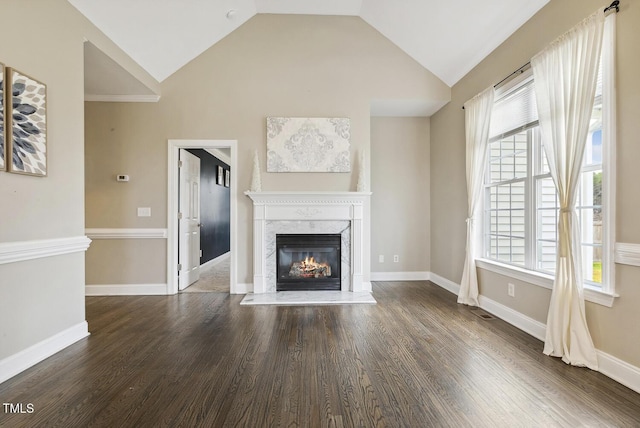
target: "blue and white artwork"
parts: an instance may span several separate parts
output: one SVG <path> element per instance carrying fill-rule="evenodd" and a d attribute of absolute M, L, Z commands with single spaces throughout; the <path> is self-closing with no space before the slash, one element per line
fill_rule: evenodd
<path fill-rule="evenodd" d="M 7 118 L 5 126 L 10 128 L 6 134 L 8 147 L 6 163 L 8 164 L 10 172 L 41 176 L 45 176 L 47 172 L 47 142 L 46 137 L 47 133 L 46 110 L 46 86 L 39 82 L 13 69 L 7 67 L 5 73 L 9 83 L 6 88 L 10 89 L 6 95 L 5 115 Z"/>

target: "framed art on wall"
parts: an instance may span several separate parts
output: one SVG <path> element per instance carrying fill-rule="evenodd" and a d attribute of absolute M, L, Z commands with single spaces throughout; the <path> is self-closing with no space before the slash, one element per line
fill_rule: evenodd
<path fill-rule="evenodd" d="M 219 185 L 223 186 L 224 184 L 224 168 L 223 170 L 222 166 L 218 165 L 217 168 L 217 175 L 216 184 Z"/>
<path fill-rule="evenodd" d="M 6 152 L 4 118 L 5 93 L 5 69 L 4 65 L 0 62 L 0 171 L 6 170 Z"/>
<path fill-rule="evenodd" d="M 5 162 L 10 172 L 39 176 L 47 176 L 47 131 L 46 108 L 46 85 L 10 67 L 5 67 L 5 75 L 7 92 L 6 98 L 12 97 L 12 102 L 8 102 L 4 105 L 6 152 Z"/>
<path fill-rule="evenodd" d="M 225 178 L 224 183 L 225 187 L 230 187 L 230 170 L 225 170 Z"/>
<path fill-rule="evenodd" d="M 267 172 L 350 172 L 350 118 L 306 118 L 284 117 L 267 117 Z"/>

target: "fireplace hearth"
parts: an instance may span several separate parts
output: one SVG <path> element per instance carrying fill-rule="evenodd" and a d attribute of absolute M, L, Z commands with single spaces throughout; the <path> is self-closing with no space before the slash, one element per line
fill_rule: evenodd
<path fill-rule="evenodd" d="M 305 290 L 341 290 L 341 234 L 276 234 L 276 241 L 276 291 Z"/>

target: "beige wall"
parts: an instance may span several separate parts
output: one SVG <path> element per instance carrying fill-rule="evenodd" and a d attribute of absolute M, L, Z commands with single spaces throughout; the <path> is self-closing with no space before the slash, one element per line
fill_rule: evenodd
<path fill-rule="evenodd" d="M 429 225 L 430 221 L 429 190 L 430 186 L 429 161 L 429 118 L 415 117 L 408 118 L 390 117 L 371 117 L 371 189 L 373 193 L 371 200 L 372 236 L 371 264 L 373 272 L 429 272 L 430 248 Z M 393 255 L 399 255 L 399 263 L 393 263 Z M 384 263 L 379 262 L 379 255 L 384 255 Z"/>
<path fill-rule="evenodd" d="M 252 205 L 243 192 L 249 188 L 253 152 L 257 149 L 261 157 L 263 190 L 355 190 L 358 172 L 335 174 L 288 174 L 266 173 L 266 116 L 320 117 L 350 117 L 352 130 L 351 147 L 353 165 L 359 150 L 366 150 L 368 164 L 370 151 L 370 100 L 375 99 L 445 101 L 449 99 L 450 89 L 359 18 L 347 17 L 276 15 L 257 15 L 162 83 L 162 98 L 158 104 L 109 104 L 87 103 L 86 117 L 87 183 L 87 224 L 91 227 L 166 227 L 167 139 L 229 139 L 238 141 L 237 183 L 232 183 L 232 196 L 238 198 L 238 283 L 252 283 Z M 135 280 L 150 282 L 166 269 L 165 260 L 160 258 L 145 265 L 133 260 L 143 271 Z M 142 221 L 134 216 L 137 206 L 152 206 L 152 217 Z M 119 187 L 112 177 L 119 172 L 132 175 L 131 183 Z M 97 269 L 93 262 L 87 264 L 88 276 L 100 283 L 107 283 L 106 279 L 93 276 Z M 98 261 L 117 269 L 117 259 L 106 258 Z M 134 277 L 120 279 L 131 284 Z M 367 257 L 365 271 L 370 270 Z M 123 251 L 128 242 L 122 240 Z"/>
<path fill-rule="evenodd" d="M 112 54 L 127 69 L 153 86 L 153 79 L 144 72 L 64 0 L 3 0 L 0 9 L 3 19 L 0 29 L 0 61 L 47 84 L 47 116 L 48 176 L 43 178 L 0 172 L 0 198 L 3 211 L 0 229 L 0 244 L 44 239 L 78 237 L 84 236 L 84 120 L 83 45 L 85 38 Z M 0 361 L 69 328 L 84 322 L 84 253 L 70 254 L 0 265 Z"/>
<path fill-rule="evenodd" d="M 495 84 L 523 64 L 555 38 L 603 5 L 600 0 L 553 0 L 452 88 L 452 102 L 431 118 L 431 223 L 432 247 L 439 250 L 432 252 L 431 265 L 432 272 L 459 284 L 464 261 L 466 204 L 464 138 L 464 115 L 461 107 L 464 102 L 489 86 Z M 640 113 L 640 82 L 637 77 L 640 66 L 640 58 L 637 54 L 640 38 L 637 25 L 640 20 L 640 5 L 636 2 L 622 2 L 618 19 L 617 72 L 618 100 L 617 225 L 617 242 L 640 243 L 640 224 L 637 220 L 637 214 L 640 209 L 640 194 L 637 189 L 640 148 L 636 138 L 640 133 L 640 121 L 636 120 Z M 640 330 L 628 327 L 637 324 L 637 309 L 640 304 L 640 268 L 616 264 L 616 289 L 621 295 L 610 308 L 587 302 L 587 319 L 597 348 L 636 366 L 640 366 Z M 517 284 L 516 299 L 506 299 L 506 278 L 490 272 L 480 272 L 480 285 L 482 294 L 544 323 L 551 291 L 526 284 Z"/>

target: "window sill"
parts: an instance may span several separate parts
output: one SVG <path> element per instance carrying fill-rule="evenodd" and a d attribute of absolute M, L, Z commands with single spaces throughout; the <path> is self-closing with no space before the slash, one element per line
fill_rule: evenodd
<path fill-rule="evenodd" d="M 476 267 L 489 271 L 532 284 L 551 290 L 553 287 L 554 277 L 550 275 L 525 269 L 486 259 L 476 259 Z M 614 300 L 619 295 L 605 292 L 585 284 L 584 289 L 584 294 L 585 300 L 597 304 L 608 307 L 612 307 Z"/>

